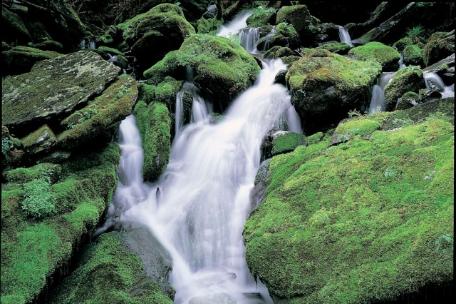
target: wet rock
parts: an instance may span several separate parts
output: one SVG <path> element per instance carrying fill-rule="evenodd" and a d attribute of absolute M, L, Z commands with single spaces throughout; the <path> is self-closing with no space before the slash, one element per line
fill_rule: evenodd
<path fill-rule="evenodd" d="M 417 105 L 420 100 L 420 96 L 417 93 L 413 92 L 407 92 L 399 98 L 395 109 L 398 110 L 402 110 L 410 108 L 416 105 Z"/>
<path fill-rule="evenodd" d="M 416 92 L 421 88 L 424 88 L 424 83 L 422 70 L 416 66 L 409 66 L 399 70 L 388 83 L 385 87 L 384 91 L 385 93 L 385 101 L 387 110 L 393 110 L 396 106 L 398 99 L 404 94 L 409 91 Z"/>
<path fill-rule="evenodd" d="M 92 97 L 101 93 L 109 83 L 117 77 L 120 69 L 104 60 L 94 52 L 86 51 L 80 51 L 74 53 L 43 61 L 35 65 L 29 73 L 14 76 L 6 77 L 2 83 L 2 120 L 12 133 L 22 136 L 43 124 L 49 122 L 51 127 L 58 118 L 70 114 L 75 108 L 85 104 Z"/>
<path fill-rule="evenodd" d="M 450 84 L 454 82 L 455 66 L 455 54 L 453 54 L 435 63 L 434 64 L 423 69 L 423 72 L 434 72 L 438 74 L 446 84 Z"/>
<path fill-rule="evenodd" d="M 280 23 L 273 29 L 268 33 L 260 38 L 257 45 L 258 49 L 265 50 L 265 51 L 275 46 L 280 46 L 292 48 L 296 48 L 299 44 L 299 38 L 298 34 L 293 25 L 286 23 Z"/>
<path fill-rule="evenodd" d="M 452 54 L 454 54 L 455 50 L 455 34 L 454 30 L 450 32 L 437 32 L 431 35 L 428 41 L 424 47 L 424 62 L 427 66 L 432 64 Z"/>

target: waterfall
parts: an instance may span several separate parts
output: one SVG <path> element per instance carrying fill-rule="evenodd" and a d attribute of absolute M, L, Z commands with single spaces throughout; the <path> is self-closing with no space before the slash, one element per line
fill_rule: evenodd
<path fill-rule="evenodd" d="M 350 36 L 348 31 L 345 27 L 341 26 L 338 26 L 339 32 L 339 37 L 341 42 L 344 43 L 348 44 L 348 45 L 353 47 L 353 44 Z"/>
<path fill-rule="evenodd" d="M 398 63 L 399 65 L 399 69 L 405 68 L 406 66 L 404 62 L 404 58 L 402 53 L 400 53 L 400 58 Z"/>
<path fill-rule="evenodd" d="M 233 19 L 233 20 L 222 26 L 221 27 L 217 34 L 218 36 L 229 37 L 235 36 L 238 35 L 241 30 L 247 27 L 247 20 L 252 14 L 253 13 L 249 11 L 245 11 L 236 15 Z"/>
<path fill-rule="evenodd" d="M 427 89 L 432 90 L 430 91 L 436 90 L 441 93 L 442 98 L 454 97 L 454 84 L 447 86 L 444 83 L 437 73 L 433 72 L 424 72 L 423 76 L 425 81 L 426 87 Z"/>
<path fill-rule="evenodd" d="M 88 39 L 82 39 L 79 45 L 80 49 L 96 49 L 96 44 L 94 40 Z"/>
<path fill-rule="evenodd" d="M 301 121 L 299 116 L 294 107 L 294 106 L 291 105 L 287 110 L 286 114 L 286 118 L 288 129 L 289 131 L 297 133 L 303 133 L 303 131 L 301 125 Z"/>
<path fill-rule="evenodd" d="M 277 31 L 275 26 L 273 26 L 271 30 L 265 37 L 265 41 L 263 49 L 265 51 L 269 49 L 269 46 L 272 38 L 276 33 Z"/>
<path fill-rule="evenodd" d="M 385 107 L 385 102 L 384 89 L 385 87 L 392 78 L 394 76 L 395 72 L 383 72 L 379 78 L 376 85 L 374 85 L 372 91 L 372 95 L 368 112 L 369 114 L 373 114 L 382 111 L 384 111 Z"/>
<path fill-rule="evenodd" d="M 246 49 L 249 53 L 254 54 L 258 53 L 257 46 L 258 41 L 260 37 L 259 28 L 243 28 L 239 33 L 240 44 Z"/>

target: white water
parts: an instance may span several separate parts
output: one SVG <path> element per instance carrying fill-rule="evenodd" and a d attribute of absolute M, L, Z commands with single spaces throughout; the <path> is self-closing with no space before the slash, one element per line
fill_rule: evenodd
<path fill-rule="evenodd" d="M 250 53 L 253 54 L 258 54 L 257 45 L 260 37 L 259 28 L 243 28 L 239 33 L 240 44 Z"/>
<path fill-rule="evenodd" d="M 338 26 L 339 32 L 339 37 L 341 42 L 344 43 L 348 44 L 349 46 L 353 46 L 353 44 L 350 36 L 348 31 L 345 27 L 341 26 Z"/>
<path fill-rule="evenodd" d="M 247 20 L 252 14 L 252 12 L 246 11 L 242 12 L 234 17 L 233 20 L 222 26 L 219 30 L 217 34 L 219 36 L 228 37 L 232 37 L 238 35 L 241 30 L 247 27 Z"/>
<path fill-rule="evenodd" d="M 399 69 L 402 69 L 406 67 L 405 63 L 404 62 L 404 58 L 402 53 L 400 53 L 400 58 L 398 63 L 399 65 Z"/>
<path fill-rule="evenodd" d="M 395 74 L 394 72 L 383 72 L 378 80 L 376 85 L 373 86 L 371 99 L 368 114 L 372 114 L 386 110 L 385 109 L 385 102 L 384 89 L 385 87 Z"/>
<path fill-rule="evenodd" d="M 96 49 L 96 45 L 95 41 L 88 39 L 82 39 L 80 42 L 80 49 Z"/>
<path fill-rule="evenodd" d="M 442 98 L 454 97 L 454 84 L 447 86 L 444 83 L 440 77 L 436 73 L 432 72 L 425 72 L 423 75 L 427 89 L 432 90 L 436 90 L 441 93 Z"/>
<path fill-rule="evenodd" d="M 264 137 L 281 115 L 291 107 L 290 96 L 284 86 L 274 83 L 275 75 L 286 67 L 280 59 L 265 62 L 255 85 L 240 95 L 234 102 L 222 120 L 216 124 L 211 124 L 208 119 L 196 119 L 183 129 L 173 144 L 170 161 L 166 171 L 157 183 L 149 187 L 147 199 L 141 201 L 134 191 L 118 191 L 123 198 L 116 197 L 114 208 L 117 215 L 121 209 L 121 222 L 124 227 L 146 227 L 168 252 L 172 260 L 172 271 L 170 275 L 170 282 L 176 291 L 175 303 L 272 303 L 266 288 L 259 282 L 255 282 L 246 265 L 242 233 L 245 222 L 251 210 L 250 195 L 261 158 L 260 146 Z M 136 163 L 126 166 L 128 178 L 136 188 L 141 190 L 145 187 L 139 177 L 142 165 L 142 154 L 130 159 Z M 121 136 L 129 139 L 125 142 L 137 142 L 137 132 L 130 116 L 121 125 Z M 194 107 L 194 115 L 201 110 Z M 123 189 L 123 184 L 119 184 L 119 189 Z"/>

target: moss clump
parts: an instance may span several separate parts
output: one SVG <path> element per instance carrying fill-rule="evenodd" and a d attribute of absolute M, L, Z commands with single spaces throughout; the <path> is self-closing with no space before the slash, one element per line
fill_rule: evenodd
<path fill-rule="evenodd" d="M 144 152 L 144 158 L 143 173 L 145 180 L 152 181 L 158 178 L 168 162 L 170 150 L 170 135 L 171 121 L 168 109 L 163 103 L 155 102 L 148 105 L 143 101 L 141 99 L 136 106 L 134 111 L 136 118 L 139 131 L 140 130 Z"/>
<path fill-rule="evenodd" d="M 47 279 L 51 276 L 69 260 L 73 249 L 81 240 L 84 234 L 93 231 L 107 205 L 110 201 L 117 182 L 116 168 L 119 160 L 119 153 L 117 145 L 112 145 L 100 153 L 95 153 L 82 156 L 75 156 L 69 161 L 63 164 L 60 173 L 60 180 L 49 178 L 54 170 L 43 164 L 30 168 L 16 169 L 11 172 L 9 178 L 15 175 L 14 183 L 2 184 L 1 225 L 1 272 L 2 286 L 1 290 L 2 302 L 19 304 L 32 302 L 40 293 L 47 283 Z M 35 176 L 40 172 L 44 172 L 40 177 Z M 28 214 L 32 215 L 35 219 L 29 219 Z M 31 177 L 36 178 L 28 182 Z M 53 202 L 54 208 L 49 205 Z"/>
<path fill-rule="evenodd" d="M 400 52 L 401 52 L 409 45 L 413 45 L 414 43 L 415 42 L 411 39 L 413 38 L 407 37 L 407 36 L 400 39 L 393 44 L 394 49 L 395 48 Z"/>
<path fill-rule="evenodd" d="M 292 151 L 297 147 L 301 145 L 306 145 L 306 140 L 304 135 L 299 133 L 289 132 L 282 132 L 284 133 L 275 134 L 273 138 L 271 155 L 274 156 L 279 154 L 286 153 Z"/>
<path fill-rule="evenodd" d="M 286 22 L 292 25 L 296 30 L 302 42 L 309 44 L 311 44 L 316 41 L 321 31 L 320 25 L 320 21 L 316 18 L 311 15 L 306 5 L 294 5 L 292 6 L 284 6 L 279 9 L 277 13 L 276 19 L 276 23 Z"/>
<path fill-rule="evenodd" d="M 171 76 L 177 79 L 186 79 L 186 70 L 191 69 L 194 76 L 194 82 L 202 92 L 210 97 L 214 100 L 220 100 L 224 103 L 228 103 L 235 96 L 250 85 L 259 71 L 259 67 L 254 58 L 249 54 L 238 44 L 226 38 L 202 34 L 197 34 L 191 36 L 185 40 L 179 50 L 168 53 L 164 58 L 149 69 L 144 72 L 144 76 L 154 83 L 160 83 L 167 76 Z"/>
<path fill-rule="evenodd" d="M 57 52 L 51 51 L 46 51 L 31 47 L 25 46 L 17 46 L 2 52 L 2 61 L 3 65 L 2 74 L 7 75 L 14 74 L 18 74 L 28 72 L 36 62 L 47 59 L 50 59 L 63 55 Z"/>
<path fill-rule="evenodd" d="M 90 246 L 82 258 L 79 266 L 69 277 L 64 280 L 50 303 L 126 303 L 137 304 L 142 303 L 171 304 L 172 300 L 165 294 L 160 289 L 151 279 L 146 276 L 141 260 L 135 255 L 124 245 L 121 234 L 116 232 L 111 232 L 100 236 L 95 243 Z"/>
<path fill-rule="evenodd" d="M 203 17 L 196 21 L 198 22 L 197 23 L 196 27 L 197 29 L 197 33 L 202 34 L 215 34 L 220 26 L 222 25 L 222 20 L 221 20 L 214 18 L 209 18 L 207 19 Z"/>
<path fill-rule="evenodd" d="M 269 7 L 259 6 L 252 10 L 252 13 L 247 20 L 247 25 L 250 27 L 261 27 L 268 24 L 273 24 L 275 20 L 276 9 L 271 7 Z"/>
<path fill-rule="evenodd" d="M 297 32 L 295 28 L 290 24 L 285 22 L 281 22 L 267 35 L 258 40 L 258 48 L 261 49 L 267 50 L 271 48 L 276 46 L 280 46 L 294 48 L 299 45 L 299 37 Z"/>
<path fill-rule="evenodd" d="M 165 103 L 171 110 L 175 105 L 176 95 L 182 86 L 182 81 L 174 79 L 174 78 L 167 76 L 164 80 L 156 85 L 146 84 L 148 83 L 142 83 L 139 88 L 139 99 L 144 101 L 147 105 L 155 101 Z"/>
<path fill-rule="evenodd" d="M 422 71 L 419 67 L 415 66 L 409 66 L 402 69 L 395 73 L 393 77 L 388 83 L 385 87 L 385 97 L 386 107 L 389 111 L 395 108 L 397 101 L 403 94 L 409 91 L 418 92 L 419 89 L 424 86 L 423 75 Z"/>
<path fill-rule="evenodd" d="M 420 99 L 419 95 L 417 93 L 413 92 L 407 92 L 401 96 L 398 101 L 396 106 L 396 110 L 402 110 L 413 107 L 413 106 L 417 105 Z"/>
<path fill-rule="evenodd" d="M 403 53 L 404 63 L 408 65 L 415 65 L 422 66 L 423 64 L 423 51 L 421 47 L 416 44 L 406 46 L 403 50 Z"/>
<path fill-rule="evenodd" d="M 356 136 L 346 143 L 330 147 L 328 139 L 306 147 L 298 147 L 294 152 L 273 157 L 269 169 L 269 183 L 264 201 L 247 222 L 244 233 L 247 259 L 250 269 L 268 285 L 270 292 L 280 297 L 291 299 L 291 303 L 359 303 L 390 300 L 402 294 L 414 291 L 423 286 L 448 282 L 453 279 L 453 233 L 454 127 L 448 120 L 435 115 L 420 123 L 388 131 L 374 131 L 368 139 Z M 391 113 L 381 113 L 372 117 L 379 120 Z"/>
<path fill-rule="evenodd" d="M 50 150 L 54 146 L 57 141 L 54 132 L 46 125 L 44 125 L 38 129 L 25 137 L 21 139 L 24 147 L 28 153 L 32 154 L 36 154 L 44 152 Z"/>
<path fill-rule="evenodd" d="M 318 48 L 328 50 L 328 51 L 342 55 L 344 55 L 348 53 L 348 51 L 352 48 L 348 44 L 340 42 L 335 41 L 331 41 L 322 44 L 318 46 Z"/>
<path fill-rule="evenodd" d="M 367 137 L 371 135 L 374 131 L 380 129 L 380 123 L 376 120 L 362 117 L 358 117 L 360 118 L 351 119 L 347 121 L 340 123 L 335 130 L 333 136 L 333 143 L 339 143 L 347 141 L 351 139 L 355 136 Z"/>
<path fill-rule="evenodd" d="M 119 121 L 130 114 L 138 96 L 137 82 L 130 76 L 126 75 L 121 75 L 119 79 L 105 90 L 102 95 L 96 98 L 87 106 L 75 112 L 65 119 L 60 123 L 67 129 L 58 136 L 58 144 L 61 148 L 69 150 L 78 145 L 89 143 L 115 125 Z"/>
<path fill-rule="evenodd" d="M 357 59 L 362 60 L 372 60 L 377 62 L 382 65 L 384 71 L 395 71 L 398 67 L 398 62 L 400 58 L 400 53 L 395 49 L 380 42 L 369 42 L 367 44 L 353 48 L 348 52 L 349 55 Z"/>
<path fill-rule="evenodd" d="M 455 51 L 455 39 L 454 34 L 455 34 L 454 30 L 450 32 L 437 32 L 431 35 L 423 50 L 424 56 L 424 63 L 428 66 L 454 53 Z"/>
<path fill-rule="evenodd" d="M 8 183 L 24 183 L 32 181 L 41 178 L 45 178 L 49 179 L 52 183 L 56 182 L 60 177 L 62 173 L 62 169 L 61 165 L 57 164 L 47 163 L 42 163 L 40 164 L 26 168 L 22 168 L 22 167 L 9 170 L 4 173 L 5 179 Z"/>

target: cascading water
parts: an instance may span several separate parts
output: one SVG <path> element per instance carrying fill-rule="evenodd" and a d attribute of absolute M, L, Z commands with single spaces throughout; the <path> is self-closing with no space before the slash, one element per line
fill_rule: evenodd
<path fill-rule="evenodd" d="M 404 62 L 404 58 L 402 53 L 400 53 L 400 58 L 398 63 L 399 65 L 399 69 L 402 69 L 406 67 L 405 63 Z"/>
<path fill-rule="evenodd" d="M 244 28 L 239 32 L 240 43 L 249 53 L 254 54 L 258 53 L 257 47 L 257 43 L 258 43 L 260 37 L 259 28 Z"/>
<path fill-rule="evenodd" d="M 385 87 L 395 74 L 394 72 L 383 72 L 378 80 L 376 85 L 373 86 L 371 99 L 368 112 L 369 114 L 373 114 L 379 112 L 384 111 L 385 107 L 385 102 L 384 89 Z"/>
<path fill-rule="evenodd" d="M 353 44 L 350 36 L 348 31 L 345 27 L 341 26 L 338 26 L 339 32 L 339 37 L 341 42 L 344 43 L 348 44 L 349 46 L 353 46 Z"/>
<path fill-rule="evenodd" d="M 442 98 L 454 97 L 454 84 L 447 86 L 444 83 L 437 73 L 431 72 L 425 72 L 423 75 L 427 89 L 432 90 L 430 91 L 436 90 L 441 93 Z"/>
<path fill-rule="evenodd" d="M 272 38 L 276 33 L 277 31 L 274 25 L 271 30 L 265 37 L 265 41 L 264 45 L 263 50 L 268 50 L 269 48 L 270 43 Z"/>
<path fill-rule="evenodd" d="M 243 29 L 247 27 L 247 20 L 252 14 L 252 12 L 248 11 L 244 11 L 246 12 L 242 12 L 234 17 L 233 20 L 222 26 L 221 27 L 217 34 L 219 36 L 228 37 L 232 37 L 238 35 L 239 32 Z"/>

